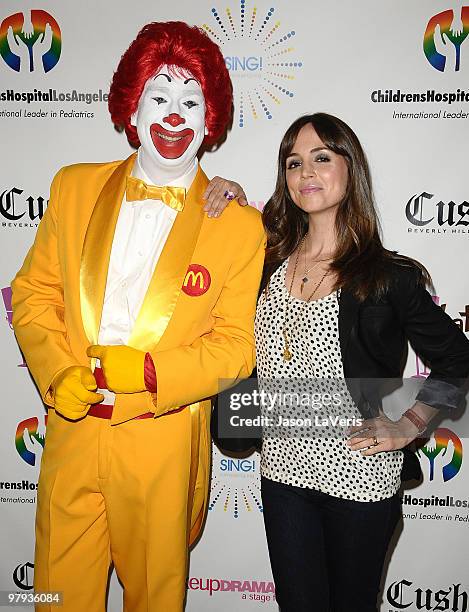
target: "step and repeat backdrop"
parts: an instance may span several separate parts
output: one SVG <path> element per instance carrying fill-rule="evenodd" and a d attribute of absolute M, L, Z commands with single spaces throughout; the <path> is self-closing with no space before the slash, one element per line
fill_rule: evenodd
<path fill-rule="evenodd" d="M 82 2 L 2 0 L 0 7 L 0 127 L 1 141 L 0 198 L 1 292 L 0 345 L 2 404 L 0 415 L 0 590 L 31 592 L 34 569 L 34 518 L 38 473 L 47 424 L 44 409 L 13 336 L 10 282 L 23 261 L 48 202 L 50 181 L 59 167 L 75 162 L 123 159 L 131 150 L 124 136 L 114 129 L 106 109 L 109 83 L 120 56 L 143 25 L 151 21 L 182 20 L 201 26 L 220 45 L 234 84 L 235 108 L 232 128 L 221 149 L 204 155 L 201 162 L 209 177 L 217 174 L 235 179 L 245 186 L 251 205 L 261 209 L 273 190 L 278 145 L 285 129 L 298 115 L 318 111 L 334 113 L 353 126 L 363 143 L 370 159 L 386 245 L 421 260 L 430 269 L 435 285 L 434 298 L 466 334 L 469 330 L 469 287 L 467 271 L 469 216 L 467 169 L 469 131 L 469 1 L 447 0 L 361 0 L 357 1 L 247 0 L 161 2 L 157 0 Z M 469 442 L 460 418 L 443 421 L 419 454 L 425 481 L 402 492 L 404 520 L 390 557 L 382 592 L 382 612 L 437 610 L 468 611 L 469 607 Z M 263 529 L 258 454 L 243 458 L 228 457 L 214 450 L 211 497 L 204 535 L 191 554 L 187 607 L 190 612 L 277 610 Z M 410 352 L 405 374 L 416 383 L 429 374 L 417 356 Z M 120 586 L 113 576 L 108 610 L 122 610 Z"/>

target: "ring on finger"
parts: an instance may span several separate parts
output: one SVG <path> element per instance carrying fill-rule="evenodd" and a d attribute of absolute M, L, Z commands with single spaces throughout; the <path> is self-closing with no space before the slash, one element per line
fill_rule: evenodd
<path fill-rule="evenodd" d="M 236 196 L 234 192 L 230 190 L 226 190 L 224 193 L 224 197 L 229 201 L 233 200 Z"/>
<path fill-rule="evenodd" d="M 376 436 L 377 435 L 373 436 L 373 439 L 372 437 L 373 442 L 372 446 L 376 446 L 379 445 L 379 442 Z"/>

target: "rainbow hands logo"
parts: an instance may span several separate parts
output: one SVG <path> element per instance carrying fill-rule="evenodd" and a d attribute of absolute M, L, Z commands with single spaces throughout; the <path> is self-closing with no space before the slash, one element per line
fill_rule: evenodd
<path fill-rule="evenodd" d="M 295 50 L 292 43 L 296 34 L 295 30 L 281 31 L 281 21 L 273 21 L 276 8 L 270 8 L 263 13 L 258 12 L 256 5 L 249 9 L 246 0 L 239 0 L 239 12 L 237 16 L 230 8 L 226 8 L 225 15 L 215 8 L 211 9 L 213 22 L 210 27 L 207 23 L 202 26 L 217 43 L 221 49 L 234 86 L 234 101 L 239 127 L 244 127 L 248 118 L 256 120 L 263 116 L 270 121 L 273 117 L 273 108 L 294 97 L 290 82 L 295 79 L 295 73 L 304 64 L 292 55 Z"/>
<path fill-rule="evenodd" d="M 0 54 L 7 65 L 16 72 L 40 72 L 47 73 L 58 63 L 61 51 L 61 33 L 59 25 L 50 14 L 42 10 L 30 10 L 23 13 L 16 13 L 5 18 L 0 25 Z"/>
<path fill-rule="evenodd" d="M 452 70 L 459 71 L 461 63 L 461 46 L 468 36 L 469 30 L 469 6 L 461 7 L 458 2 L 458 7 L 453 11 L 452 9 L 444 11 L 434 16 L 429 21 L 424 36 L 424 40 L 423 47 L 425 55 L 432 66 L 439 71 Z"/>
<path fill-rule="evenodd" d="M 47 420 L 47 415 L 44 415 L 44 425 L 40 424 L 38 417 L 32 417 L 20 422 L 17 427 L 15 438 L 15 444 L 17 452 L 25 462 L 32 466 L 36 466 L 36 458 L 41 456 L 44 445 Z"/>
<path fill-rule="evenodd" d="M 452 431 L 446 428 L 439 428 L 435 430 L 427 444 L 418 451 L 419 458 L 422 460 L 420 453 L 426 456 L 429 462 L 429 480 L 436 482 L 447 482 L 456 476 L 461 469 L 463 457 L 463 452 L 462 443 L 459 437 Z"/>

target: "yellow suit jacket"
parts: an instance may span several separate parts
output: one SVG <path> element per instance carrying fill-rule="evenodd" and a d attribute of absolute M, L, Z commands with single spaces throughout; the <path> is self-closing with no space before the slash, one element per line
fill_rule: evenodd
<path fill-rule="evenodd" d="M 208 218 L 204 212 L 202 196 L 208 181 L 200 167 L 187 195 L 184 210 L 178 214 L 158 262 L 128 344 L 152 354 L 157 373 L 158 394 L 147 393 L 117 394 L 111 422 L 116 425 L 150 410 L 157 417 L 187 404 L 192 413 L 192 488 L 201 492 L 205 506 L 208 483 L 209 463 L 208 442 L 201 447 L 198 442 L 203 428 L 207 441 L 210 401 L 201 401 L 219 392 L 219 379 L 238 379 L 249 375 L 254 365 L 253 320 L 264 255 L 265 237 L 260 215 L 255 209 L 231 204 L 219 219 Z M 53 180 L 48 208 L 39 226 L 35 241 L 13 283 L 13 327 L 29 368 L 45 403 L 53 407 L 51 383 L 60 372 L 72 365 L 91 365 L 86 353 L 87 346 L 97 342 L 112 242 L 127 177 L 131 172 L 136 154 L 126 160 L 99 164 L 79 164 L 61 169 Z M 192 541 L 197 534 L 203 512 L 200 502 L 193 506 Z M 187 271 L 191 263 L 205 268 L 205 277 Z M 186 291 L 191 284 L 205 285 L 202 291 Z"/>

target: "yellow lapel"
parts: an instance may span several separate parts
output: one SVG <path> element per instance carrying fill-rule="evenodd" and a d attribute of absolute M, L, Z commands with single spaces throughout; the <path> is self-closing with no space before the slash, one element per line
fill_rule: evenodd
<path fill-rule="evenodd" d="M 119 164 L 104 186 L 96 202 L 87 230 L 82 253 L 80 271 L 80 296 L 82 320 L 86 336 L 91 344 L 97 344 L 111 250 L 116 225 L 125 190 L 126 178 L 131 172 L 134 164 L 136 154 L 132 154 L 127 160 Z"/>
<path fill-rule="evenodd" d="M 207 177 L 199 167 L 197 174 L 187 194 L 183 212 L 178 213 L 155 269 L 143 303 L 127 345 L 142 350 L 147 351 L 155 347 L 163 335 L 174 311 L 188 267 L 191 261 L 204 215 L 202 195 L 208 183 Z"/>

